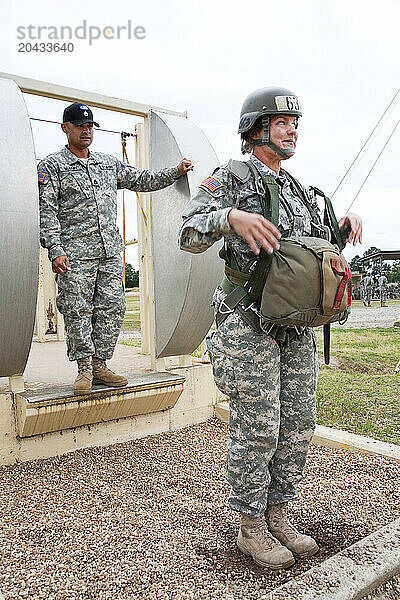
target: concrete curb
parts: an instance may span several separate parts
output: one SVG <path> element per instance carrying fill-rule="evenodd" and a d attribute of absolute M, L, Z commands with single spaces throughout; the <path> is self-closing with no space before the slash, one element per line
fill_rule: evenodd
<path fill-rule="evenodd" d="M 322 446 L 332 448 L 344 449 L 349 451 L 360 452 L 364 454 L 380 456 L 392 459 L 400 463 L 400 446 L 383 442 L 367 437 L 362 436 L 333 428 L 317 425 L 312 442 L 314 446 Z M 223 422 L 228 423 L 229 415 L 229 407 L 228 402 L 221 402 L 215 406 L 215 413 Z"/>
<path fill-rule="evenodd" d="M 366 595 L 384 583 L 400 571 L 400 518 L 387 525 L 308 571 L 298 578 L 283 585 L 268 594 L 266 600 L 333 600 L 360 600 Z"/>
<path fill-rule="evenodd" d="M 317 425 L 312 442 L 314 446 L 323 446 L 333 448 L 338 448 L 362 453 L 371 455 L 375 455 L 393 459 L 400 462 L 400 446 L 376 440 L 375 439 L 351 433 L 338 429 Z"/>

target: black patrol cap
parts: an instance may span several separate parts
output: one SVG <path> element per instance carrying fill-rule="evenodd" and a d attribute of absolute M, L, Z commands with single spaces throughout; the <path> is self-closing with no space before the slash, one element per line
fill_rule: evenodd
<path fill-rule="evenodd" d="M 98 123 L 94 122 L 93 118 L 93 114 L 91 110 L 87 105 L 80 102 L 75 102 L 69 106 L 64 110 L 63 117 L 63 123 L 70 122 L 75 125 L 79 126 L 85 123 L 93 123 L 96 127 L 100 127 Z"/>

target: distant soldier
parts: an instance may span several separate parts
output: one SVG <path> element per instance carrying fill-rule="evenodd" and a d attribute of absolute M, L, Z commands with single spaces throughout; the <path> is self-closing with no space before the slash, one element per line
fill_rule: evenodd
<path fill-rule="evenodd" d="M 360 299 L 363 303 L 364 306 L 366 306 L 366 302 L 365 299 L 366 295 L 366 291 L 364 283 L 365 277 L 364 277 L 360 280 L 359 289 Z"/>
<path fill-rule="evenodd" d="M 369 273 L 363 278 L 364 300 L 364 305 L 370 306 L 373 290 L 374 282 L 372 277 Z"/>
<path fill-rule="evenodd" d="M 378 284 L 380 295 L 381 308 L 382 307 L 387 307 L 388 305 L 386 304 L 387 300 L 388 281 L 386 276 L 382 273 L 381 274 L 378 280 Z"/>

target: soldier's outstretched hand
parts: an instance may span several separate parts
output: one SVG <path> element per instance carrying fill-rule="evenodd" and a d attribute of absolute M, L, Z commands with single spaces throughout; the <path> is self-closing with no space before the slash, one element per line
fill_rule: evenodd
<path fill-rule="evenodd" d="M 274 250 L 279 250 L 280 245 L 279 241 L 281 234 L 275 225 L 259 214 L 245 211 L 233 208 L 228 215 L 228 222 L 238 235 L 244 238 L 249 244 L 254 253 L 258 255 L 260 251 L 258 244 L 263 247 L 268 254 L 272 254 Z"/>
<path fill-rule="evenodd" d="M 180 174 L 180 175 L 184 175 L 189 171 L 193 170 L 194 167 L 191 161 L 192 160 L 186 159 L 188 158 L 183 158 L 179 164 L 178 166 L 178 170 Z"/>
<path fill-rule="evenodd" d="M 348 232 L 347 243 L 353 243 L 354 247 L 358 243 L 362 244 L 362 230 L 363 228 L 361 218 L 357 214 L 353 213 L 347 213 L 339 222 L 339 226 L 340 230 L 347 230 Z"/>

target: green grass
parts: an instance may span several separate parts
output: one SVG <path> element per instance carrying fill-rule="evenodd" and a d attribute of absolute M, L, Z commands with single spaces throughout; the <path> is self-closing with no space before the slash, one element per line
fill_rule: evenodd
<path fill-rule="evenodd" d="M 130 346 L 141 348 L 141 340 L 140 338 L 136 338 L 136 339 L 123 340 L 119 342 L 120 344 Z"/>
<path fill-rule="evenodd" d="M 400 444 L 400 374 L 394 371 L 400 359 L 400 331 L 395 328 L 376 328 L 374 329 L 332 329 L 331 353 L 332 358 L 330 366 L 320 365 L 320 375 L 317 393 L 317 420 L 319 424 L 338 428 L 395 444 Z M 320 357 L 322 361 L 322 330 L 317 330 Z"/>
<path fill-rule="evenodd" d="M 126 311 L 122 327 L 123 332 L 135 331 L 140 331 L 140 300 L 139 295 L 135 296 L 126 298 L 127 304 Z M 138 344 L 140 347 L 140 339 Z M 128 344 L 131 345 L 137 345 L 135 344 Z"/>
<path fill-rule="evenodd" d="M 353 308 L 363 308 L 364 306 L 362 301 L 360 300 L 352 300 L 351 304 Z M 386 302 L 387 305 L 396 305 L 400 307 L 400 301 L 398 300 L 394 300 L 388 299 Z M 380 300 L 378 299 L 375 299 L 371 300 L 371 307 L 380 307 Z"/>

